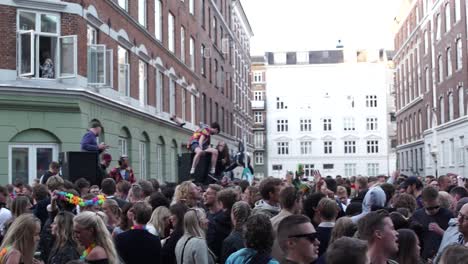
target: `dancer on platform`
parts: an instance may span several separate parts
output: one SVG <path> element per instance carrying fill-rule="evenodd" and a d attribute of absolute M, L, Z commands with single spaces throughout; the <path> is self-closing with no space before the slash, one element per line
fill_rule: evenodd
<path fill-rule="evenodd" d="M 200 160 L 201 155 L 206 152 L 211 153 L 211 157 L 210 170 L 207 176 L 214 177 L 215 172 L 215 168 L 218 155 L 218 151 L 210 146 L 211 135 L 215 135 L 220 133 L 220 127 L 218 123 L 214 122 L 209 126 L 205 124 L 202 124 L 199 129 L 195 131 L 190 140 L 188 146 L 195 154 L 190 172 L 190 178 L 194 178 L 195 170 Z"/>

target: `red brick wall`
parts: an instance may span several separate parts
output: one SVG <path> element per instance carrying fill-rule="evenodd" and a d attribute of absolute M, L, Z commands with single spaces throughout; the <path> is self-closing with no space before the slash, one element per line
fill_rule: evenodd
<path fill-rule="evenodd" d="M 16 8 L 0 5 L 0 42 L 1 52 L 0 50 L 1 57 L 0 64 L 0 68 L 4 69 L 15 70 L 16 68 Z"/>

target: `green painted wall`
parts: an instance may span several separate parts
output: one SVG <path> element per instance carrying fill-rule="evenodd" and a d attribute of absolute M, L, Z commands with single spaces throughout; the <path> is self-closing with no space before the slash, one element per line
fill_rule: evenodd
<path fill-rule="evenodd" d="M 15 143 L 49 143 L 57 141 L 60 151 L 80 151 L 79 143 L 91 120 L 96 119 L 100 121 L 104 128 L 104 134 L 103 141 L 112 147 L 107 151 L 114 157 L 111 166 L 116 166 L 119 155 L 118 140 L 120 136 L 124 136 L 123 132 L 125 127 L 130 135 L 128 152 L 131 164 L 137 177 L 152 178 L 159 178 L 159 180 L 177 180 L 176 164 L 171 165 L 172 158 L 178 153 L 186 151 L 180 144 L 187 142 L 191 132 L 129 112 L 121 108 L 100 104 L 99 101 L 60 96 L 45 96 L 0 94 L 0 184 L 8 183 L 8 145 Z M 156 177 L 156 146 L 164 140 L 164 166 L 163 177 Z M 139 146 L 140 142 L 147 142 L 147 176 L 140 175 Z"/>

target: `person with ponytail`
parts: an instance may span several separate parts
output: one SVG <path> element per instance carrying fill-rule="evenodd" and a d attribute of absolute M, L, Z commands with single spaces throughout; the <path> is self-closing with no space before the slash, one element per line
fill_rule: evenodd
<path fill-rule="evenodd" d="M 43 264 L 43 262 L 34 258 L 34 255 L 39 239 L 41 224 L 40 220 L 32 214 L 27 214 L 19 215 L 13 222 L 7 232 L 0 247 L 0 264 L 18 264 L 22 263 L 27 264 Z"/>
<path fill-rule="evenodd" d="M 80 258 L 79 253 L 77 249 L 77 243 L 74 239 L 73 232 L 73 220 L 74 216 L 72 213 L 65 211 L 61 211 L 55 216 L 54 221 L 51 226 L 51 230 L 52 234 L 55 238 L 54 244 L 51 251 L 49 259 L 47 263 L 50 264 L 60 264 L 65 263 L 71 260 L 76 260 Z"/>
<path fill-rule="evenodd" d="M 251 213 L 251 208 L 248 203 L 243 201 L 239 201 L 234 204 L 231 210 L 231 220 L 233 227 L 232 231 L 228 237 L 224 239 L 222 247 L 220 263 L 224 264 L 229 256 L 233 253 L 245 247 L 245 241 L 242 235 L 243 229 L 247 220 Z"/>
<path fill-rule="evenodd" d="M 103 219 L 102 212 L 97 212 L 85 211 L 74 217 L 74 230 L 75 236 L 78 241 L 85 249 L 81 255 L 80 259 L 90 264 L 119 264 L 120 261 L 111 236 L 107 229 L 107 228 Z"/>

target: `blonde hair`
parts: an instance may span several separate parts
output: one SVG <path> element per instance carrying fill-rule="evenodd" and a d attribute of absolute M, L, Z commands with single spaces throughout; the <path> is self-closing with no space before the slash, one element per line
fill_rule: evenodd
<path fill-rule="evenodd" d="M 102 247 L 105 251 L 110 264 L 115 264 L 119 263 L 118 255 L 113 241 L 111 235 L 107 229 L 105 223 L 100 214 L 93 212 L 89 211 L 85 211 L 77 215 L 74 219 L 74 223 L 79 225 L 86 229 L 93 229 L 95 237 L 95 241 L 94 241 L 96 245 Z"/>
<path fill-rule="evenodd" d="M 331 233 L 329 244 L 330 245 L 335 241 L 342 237 L 352 237 L 356 231 L 357 229 L 357 225 L 352 221 L 350 217 L 342 217 L 337 220 L 333 229 Z"/>
<path fill-rule="evenodd" d="M 166 221 L 171 215 L 170 211 L 167 207 L 163 206 L 159 206 L 154 210 L 148 223 L 148 224 L 152 224 L 158 232 L 160 237 L 160 238 L 164 238 L 165 234 L 166 226 Z"/>
<path fill-rule="evenodd" d="M 53 249 L 58 249 L 63 247 L 66 245 L 67 241 L 72 241 L 76 244 L 77 244 L 75 240 L 74 241 L 73 228 L 73 221 L 74 215 L 71 213 L 66 211 L 62 211 L 57 214 L 54 220 L 54 221 L 57 226 L 57 233 L 55 239 L 54 245 Z"/>
<path fill-rule="evenodd" d="M 31 207 L 31 203 L 28 197 L 26 196 L 17 196 L 16 199 L 13 200 L 11 205 L 12 213 L 15 216 L 13 217 L 17 217 L 29 211 L 29 207 Z"/>
<path fill-rule="evenodd" d="M 191 181 L 184 181 L 176 187 L 172 204 L 179 203 L 179 202 L 183 203 L 189 207 L 192 207 L 191 200 L 192 200 L 191 193 L 191 188 L 193 184 Z"/>
<path fill-rule="evenodd" d="M 116 216 L 117 220 L 120 220 L 121 214 L 122 216 L 122 211 L 118 205 L 118 204 L 115 200 L 111 199 L 106 199 L 103 204 L 103 206 L 105 205 L 110 207 L 110 211 Z"/>
<path fill-rule="evenodd" d="M 206 214 L 205 213 L 202 209 L 198 208 L 191 208 L 185 213 L 184 217 L 184 221 L 183 221 L 185 233 L 190 235 L 191 236 L 199 237 L 205 239 L 206 239 L 206 235 L 205 231 L 202 227 L 201 225 L 201 221 L 206 218 Z"/>
<path fill-rule="evenodd" d="M 33 237 L 35 236 L 37 227 L 40 229 L 40 220 L 32 214 L 29 213 L 18 216 L 11 225 L 6 234 L 0 247 L 2 251 L 3 250 L 9 247 L 19 251 L 21 254 L 22 261 L 26 264 L 32 263 L 35 250 L 36 250 L 36 245 Z M 3 264 L 5 259 L 0 260 Z"/>

